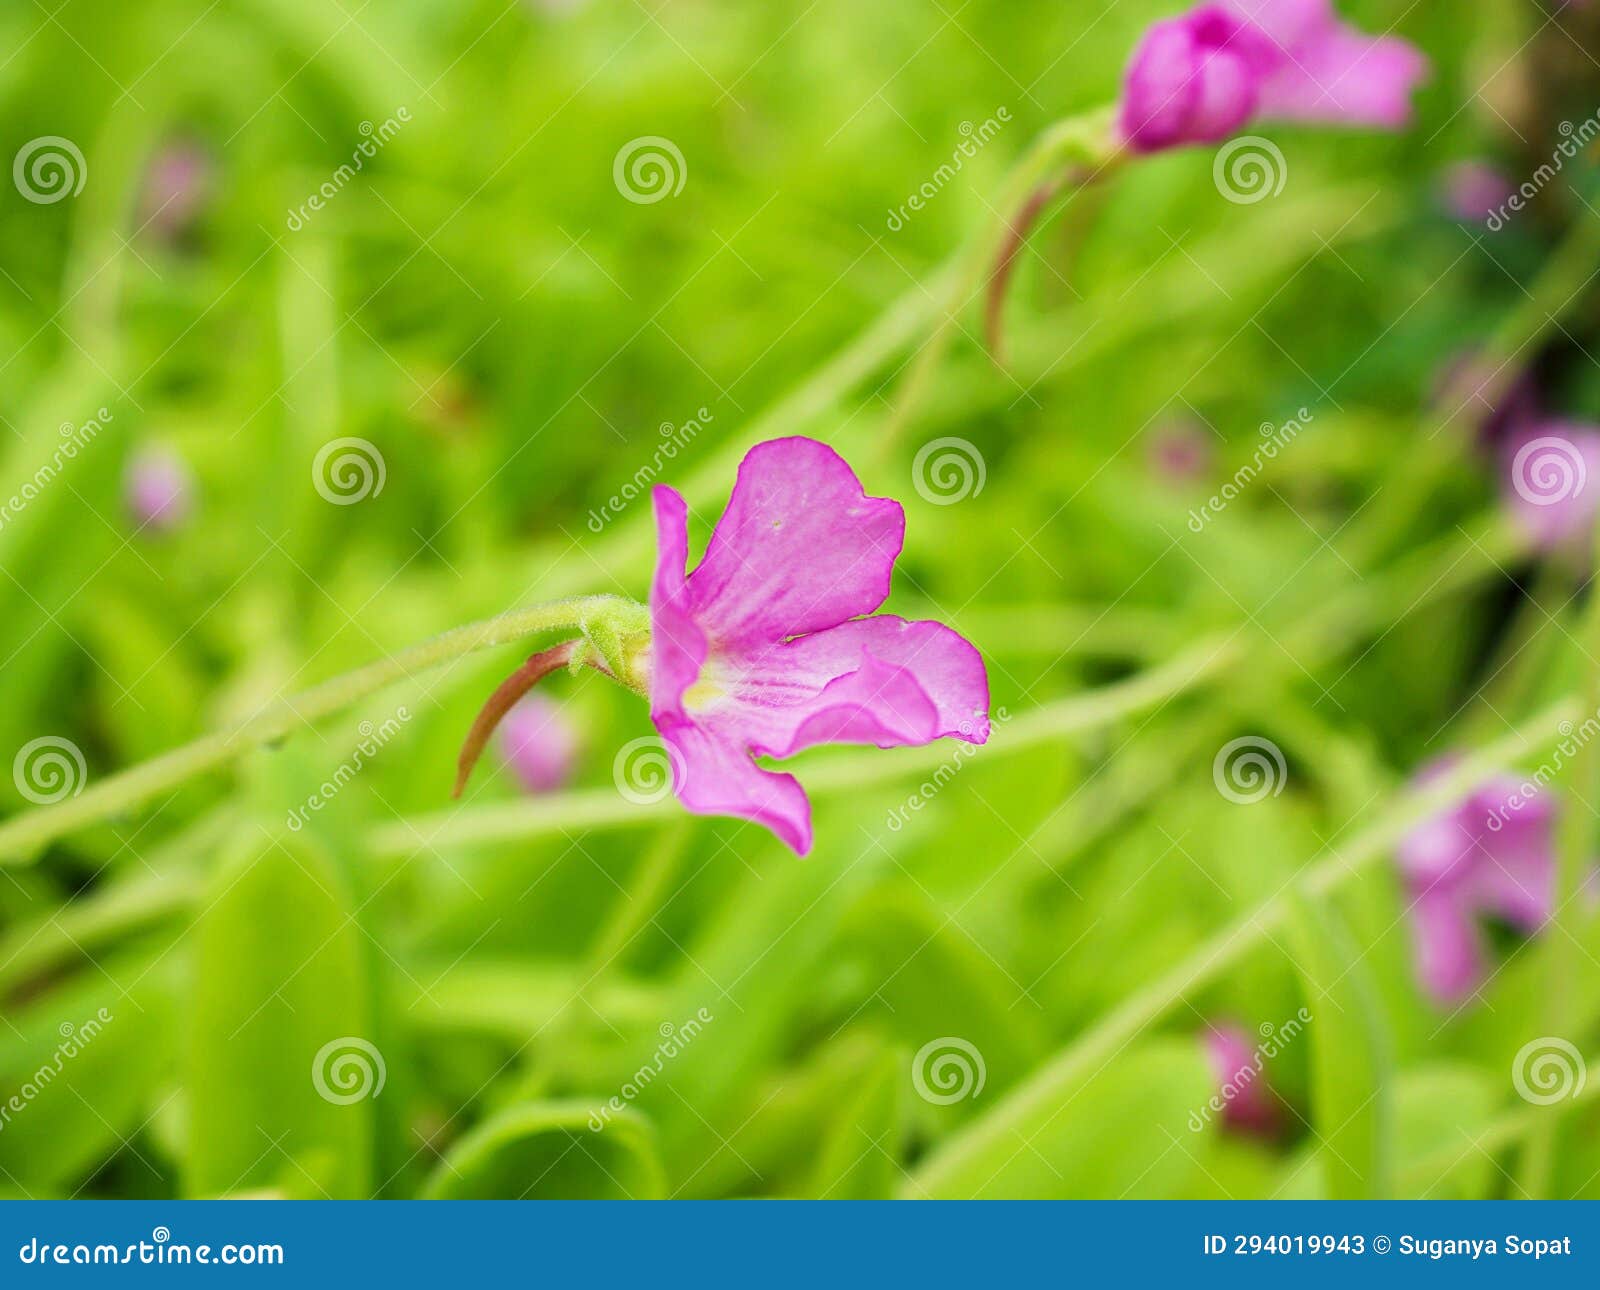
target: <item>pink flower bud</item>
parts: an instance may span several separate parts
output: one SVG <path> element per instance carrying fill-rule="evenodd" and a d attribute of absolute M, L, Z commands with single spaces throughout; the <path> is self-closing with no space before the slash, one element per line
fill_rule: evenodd
<path fill-rule="evenodd" d="M 138 529 L 162 533 L 171 532 L 182 526 L 192 512 L 193 498 L 192 478 L 186 463 L 177 454 L 167 449 L 148 447 L 140 450 L 130 461 L 125 474 L 124 487 L 125 502 L 131 518 Z"/>

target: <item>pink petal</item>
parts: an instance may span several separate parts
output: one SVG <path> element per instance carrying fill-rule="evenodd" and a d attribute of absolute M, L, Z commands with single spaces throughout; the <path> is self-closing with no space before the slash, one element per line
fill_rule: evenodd
<path fill-rule="evenodd" d="M 1206 1046 L 1216 1082 L 1224 1101 L 1223 1122 L 1234 1130 L 1268 1134 L 1276 1127 L 1278 1119 L 1276 1104 L 1266 1085 L 1257 1049 L 1246 1032 L 1239 1026 L 1227 1022 L 1210 1025 L 1206 1037 Z"/>
<path fill-rule="evenodd" d="M 756 822 L 772 830 L 786 844 L 802 857 L 810 850 L 813 840 L 809 800 L 793 775 L 765 770 L 755 764 L 745 749 L 720 737 L 703 725 L 684 718 L 657 722 L 658 730 L 672 753 L 675 792 L 685 807 L 696 814 L 736 816 Z"/>
<path fill-rule="evenodd" d="M 1261 85 L 1260 111 L 1263 118 L 1378 126 L 1392 130 L 1405 126 L 1412 116 L 1411 95 L 1428 73 L 1428 60 L 1406 41 L 1391 37 L 1372 37 L 1339 21 L 1330 0 L 1228 0 L 1231 8 L 1265 32 L 1286 55 L 1286 62 Z"/>
<path fill-rule="evenodd" d="M 729 661 L 740 673 L 730 686 L 731 706 L 752 731 L 759 731 L 759 750 L 780 758 L 825 740 L 818 735 L 827 726 L 812 719 L 843 702 L 866 706 L 880 713 L 878 727 L 871 737 L 836 737 L 837 742 L 871 742 L 883 747 L 923 744 L 946 735 L 981 745 L 989 735 L 987 674 L 981 656 L 969 642 L 943 624 L 927 621 L 911 622 L 892 615 L 874 615 Z"/>
<path fill-rule="evenodd" d="M 1427 993 L 1442 1004 L 1457 1004 L 1472 993 L 1483 979 L 1485 972 L 1478 931 L 1469 913 L 1454 894 L 1425 892 L 1415 898 L 1410 913 L 1413 929 L 1419 980 Z"/>
<path fill-rule="evenodd" d="M 796 437 L 766 442 L 752 449 L 742 462 L 730 501 L 711 539 L 705 557 L 688 580 L 689 609 L 718 649 L 750 649 L 830 627 L 877 609 L 888 595 L 892 570 L 904 539 L 904 513 L 896 501 L 867 497 L 850 467 L 829 447 L 811 439 Z"/>
<path fill-rule="evenodd" d="M 687 560 L 687 503 L 677 491 L 663 484 L 651 492 L 658 536 L 658 556 L 650 593 L 651 638 L 650 655 L 650 694 L 652 718 L 659 726 L 662 720 L 683 717 L 681 696 L 696 681 L 709 653 L 707 640 L 689 611 L 685 572 Z"/>

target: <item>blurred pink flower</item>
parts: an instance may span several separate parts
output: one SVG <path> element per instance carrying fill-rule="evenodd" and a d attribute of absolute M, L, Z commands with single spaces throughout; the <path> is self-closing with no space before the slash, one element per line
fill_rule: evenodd
<path fill-rule="evenodd" d="M 660 547 L 651 593 L 650 699 L 652 719 L 669 750 L 676 793 L 695 813 L 738 816 L 763 824 L 800 855 L 813 844 L 809 800 L 795 777 L 758 767 L 754 756 L 785 758 L 816 744 L 922 745 L 946 736 L 981 745 L 989 735 L 987 676 L 980 654 L 969 642 L 939 623 L 873 613 L 886 598 L 904 535 L 904 513 L 897 501 L 868 497 L 848 465 L 828 445 L 799 436 L 759 444 L 746 455 L 727 507 L 696 570 L 687 576 L 687 505 L 679 492 L 662 485 L 652 491 Z"/>
<path fill-rule="evenodd" d="M 1521 528 L 1544 550 L 1571 546 L 1587 552 L 1600 506 L 1600 425 L 1555 420 L 1525 422 L 1508 437 L 1503 447 L 1505 501 Z"/>
<path fill-rule="evenodd" d="M 1442 192 L 1446 208 L 1453 217 L 1465 223 L 1484 222 L 1500 210 L 1515 192 L 1512 182 L 1496 168 L 1483 161 L 1463 161 L 1452 166 L 1444 173 Z"/>
<path fill-rule="evenodd" d="M 1186 144 L 1218 142 L 1255 120 L 1273 120 L 1401 128 L 1411 119 L 1411 93 L 1427 73 L 1427 61 L 1411 44 L 1394 37 L 1370 37 L 1339 21 L 1330 0 L 1218 0 L 1152 26 L 1136 49 L 1127 71 L 1120 113 L 1120 132 L 1136 152 L 1152 152 Z"/>
<path fill-rule="evenodd" d="M 1182 417 L 1163 423 L 1153 434 L 1149 444 L 1148 459 L 1151 470 L 1164 481 L 1175 484 L 1187 484 L 1211 474 L 1215 458 L 1214 437 L 1204 424 L 1192 417 Z"/>
<path fill-rule="evenodd" d="M 193 494 L 192 478 L 186 463 L 176 453 L 164 448 L 147 447 L 138 451 L 129 462 L 124 476 L 124 498 L 129 513 L 138 529 L 169 533 L 185 522 L 192 510 Z"/>
<path fill-rule="evenodd" d="M 1242 1027 L 1232 1023 L 1216 1022 L 1209 1025 L 1205 1038 L 1207 1052 L 1223 1104 L 1223 1124 L 1235 1131 L 1265 1135 L 1273 1133 L 1280 1123 L 1277 1104 L 1264 1080 L 1260 1055 L 1251 1035 Z"/>
<path fill-rule="evenodd" d="M 572 779 L 581 744 L 578 731 L 561 706 L 542 694 L 534 692 L 521 699 L 507 714 L 498 729 L 499 748 L 503 759 L 529 793 L 548 793 L 563 787 Z"/>
<path fill-rule="evenodd" d="M 1418 976 L 1425 991 L 1440 1004 L 1456 1004 L 1471 994 L 1487 975 L 1479 922 L 1485 917 L 1499 918 L 1527 934 L 1536 931 L 1551 916 L 1554 874 L 1553 804 L 1545 792 L 1528 793 L 1509 775 L 1490 779 L 1456 806 L 1418 824 L 1401 841 L 1396 852 L 1409 897 Z M 1424 786 L 1448 769 L 1454 759 L 1443 758 L 1422 769 L 1415 781 Z"/>
<path fill-rule="evenodd" d="M 146 174 L 141 203 L 140 222 L 162 240 L 171 241 L 181 236 L 191 225 L 209 195 L 214 165 L 209 153 L 192 141 L 180 140 L 165 145 L 153 158 Z"/>

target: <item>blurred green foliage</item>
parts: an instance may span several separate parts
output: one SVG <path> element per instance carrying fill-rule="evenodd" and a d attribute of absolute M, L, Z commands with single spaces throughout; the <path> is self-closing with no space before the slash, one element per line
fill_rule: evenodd
<path fill-rule="evenodd" d="M 520 656 L 503 649 L 426 674 L 0 871 L 0 1098 L 59 1067 L 0 1127 L 0 1188 L 15 1195 L 866 1196 L 1517 1195 L 1521 1146 L 1538 1119 L 1507 1078 L 1515 1053 L 1548 1028 L 1543 942 L 1502 937 L 1483 997 L 1451 1014 L 1420 995 L 1390 838 L 1343 865 L 1419 762 L 1518 729 L 1578 681 L 1576 571 L 1495 538 L 1496 484 L 1463 409 L 1437 434 L 1440 371 L 1514 315 L 1572 222 L 1593 218 L 1578 170 L 1495 238 L 1442 212 L 1438 184 L 1452 161 L 1489 156 L 1517 177 L 1549 152 L 1539 128 L 1587 90 L 1540 63 L 1553 36 L 1525 0 L 1415 6 L 1400 26 L 1435 62 L 1416 127 L 1397 136 L 1273 129 L 1289 168 L 1282 195 L 1250 206 L 1222 199 L 1205 149 L 1150 160 L 1114 176 L 1090 224 L 1071 205 L 1032 240 L 1007 311 L 1013 363 L 997 369 L 965 323 L 903 437 L 886 437 L 907 361 L 937 316 L 922 285 L 979 228 L 1008 166 L 1048 123 L 1109 101 L 1154 0 L 794 3 L 253 0 L 76 0 L 0 12 L 0 103 L 10 150 L 43 135 L 73 140 L 88 168 L 81 194 L 50 204 L 0 196 L 0 495 L 33 476 L 68 425 L 111 412 L 95 442 L 0 531 L 0 751 L 57 735 L 83 751 L 90 783 L 447 627 L 559 594 L 645 594 L 652 551 L 642 501 L 588 523 L 657 451 L 663 425 L 706 424 L 660 479 L 689 489 L 702 542 L 748 438 L 804 432 L 836 444 L 874 492 L 906 503 L 909 535 L 890 609 L 952 620 L 983 648 L 1006 725 L 913 813 L 894 815 L 952 752 L 808 754 L 819 843 L 799 862 L 757 827 L 616 802 L 612 754 L 650 729 L 643 703 L 593 676 L 549 682 L 585 741 L 575 789 L 528 808 L 508 771 L 489 763 L 459 807 L 447 800 L 456 748 L 483 696 Z M 1208 1022 L 1279 1025 L 1304 1006 L 1316 1019 L 1266 1069 L 1284 1124 L 1270 1139 L 1189 1125 L 1216 1089 L 1202 1041 Z M 1518 356 L 1569 416 L 1597 414 L 1596 315 L 1580 273 L 1557 285 L 1565 322 Z M 170 536 L 134 532 L 120 491 L 130 454 L 154 443 L 179 452 L 195 474 L 195 516 Z M 339 436 L 377 445 L 385 486 L 355 506 L 330 505 L 312 484 L 317 451 Z M 983 492 L 951 506 L 918 495 L 912 459 L 939 436 L 968 440 L 985 462 Z M 1282 792 L 1241 806 L 1213 784 L 1217 748 L 1250 733 L 1285 753 Z M 618 193 L 613 160 L 642 135 L 671 139 L 687 169 L 680 195 L 640 204 Z M 151 207 L 150 170 L 175 145 L 207 158 L 194 214 L 172 229 Z M 1243 496 L 1196 534 L 1191 513 L 1302 408 L 1307 427 Z M 1600 1037 L 1600 942 L 1587 912 L 1564 1035 L 1588 1052 Z M 1595 1194 L 1600 1124 L 1567 1107 L 1550 1190 Z M 1166 426 L 1198 418 L 1215 460 L 1188 482 L 1152 470 L 1152 444 Z M 1011 121 L 900 230 L 887 219 L 1000 106 Z M 927 1097 L 925 1047 L 955 1036 L 979 1057 L 981 1091 Z M 1097 715 L 1096 703 L 1201 642 L 1213 672 Z M 300 829 L 286 821 L 401 706 L 409 719 Z M 1311 872 L 1337 875 L 1264 924 L 1251 917 Z M 64 1036 L 103 1008 L 114 1020 L 63 1061 Z M 387 121 L 401 123 L 348 181 L 333 177 Z M 323 1049 L 354 1037 L 346 1101 Z M 1420 455 L 1432 464 L 1424 492 L 1384 491 Z M 865 334 L 870 362 L 822 366 Z M 32 808 L 9 776 L 0 780 L 7 815 Z M 1390 21 L 1380 4 L 1349 4 L 1371 29 Z M 1377 516 L 1395 540 L 1354 550 Z M 325 208 L 291 220 L 330 181 Z"/>

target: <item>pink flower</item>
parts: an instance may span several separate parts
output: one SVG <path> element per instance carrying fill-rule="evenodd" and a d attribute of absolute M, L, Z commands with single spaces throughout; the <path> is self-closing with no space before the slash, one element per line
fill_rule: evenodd
<path fill-rule="evenodd" d="M 889 593 L 892 569 L 904 541 L 904 513 L 896 501 L 866 496 L 851 469 L 829 446 L 798 436 L 762 443 L 744 457 L 731 498 L 699 565 L 687 576 L 687 504 L 677 491 L 661 485 L 652 491 L 660 549 L 649 601 L 652 629 L 649 689 L 652 719 L 669 750 L 677 795 L 693 813 L 740 816 L 766 826 L 800 855 L 813 844 L 809 800 L 794 776 L 758 767 L 755 756 L 785 758 L 817 744 L 923 745 L 945 735 L 981 745 L 989 735 L 987 678 L 982 658 L 971 644 L 942 624 L 874 614 Z"/>
<path fill-rule="evenodd" d="M 1370 37 L 1340 22 L 1329 0 L 1218 0 L 1152 26 L 1135 51 L 1126 74 L 1120 117 L 1121 134 L 1135 151 L 1148 153 L 1186 144 L 1217 142 L 1256 120 L 1283 120 L 1401 128 L 1411 119 L 1410 95 L 1427 71 L 1426 59 L 1407 42 L 1391 37 Z"/>
<path fill-rule="evenodd" d="M 1170 420 L 1155 431 L 1149 443 L 1148 459 L 1151 470 L 1165 482 L 1176 485 L 1188 484 L 1208 476 L 1213 471 L 1215 456 L 1215 435 L 1197 418 L 1181 417 Z"/>
<path fill-rule="evenodd" d="M 141 227 L 149 227 L 158 238 L 169 242 L 178 238 L 188 230 L 200 212 L 210 192 L 214 168 L 210 155 L 193 141 L 177 141 L 164 146 L 152 160 L 146 175 L 141 204 Z"/>
<path fill-rule="evenodd" d="M 1263 1078 L 1261 1059 L 1247 1031 L 1234 1023 L 1215 1023 L 1208 1026 L 1206 1037 L 1206 1050 L 1223 1103 L 1223 1121 L 1226 1126 L 1237 1131 L 1258 1134 L 1270 1134 L 1278 1127 L 1279 1119 L 1277 1105 Z"/>
<path fill-rule="evenodd" d="M 1445 206 L 1453 217 L 1464 223 L 1474 223 L 1488 220 L 1503 208 L 1514 192 L 1512 184 L 1501 171 L 1483 161 L 1464 161 L 1453 165 L 1444 175 L 1442 190 Z"/>
<path fill-rule="evenodd" d="M 137 528 L 168 533 L 181 526 L 192 510 L 192 480 L 187 466 L 177 454 L 165 449 L 145 448 L 132 458 L 127 468 L 124 481 L 125 504 Z"/>
<path fill-rule="evenodd" d="M 1571 547 L 1587 552 L 1600 506 L 1600 426 L 1556 420 L 1524 423 L 1503 447 L 1505 497 L 1512 514 L 1525 532 L 1544 550 Z"/>
<path fill-rule="evenodd" d="M 1529 794 L 1511 777 L 1497 776 L 1487 781 L 1455 807 L 1420 823 L 1403 838 L 1398 848 L 1399 865 L 1407 886 L 1419 979 L 1426 993 L 1442 1004 L 1458 1003 L 1477 989 L 1487 973 L 1479 922 L 1488 916 L 1502 920 L 1528 935 L 1542 927 L 1552 911 L 1554 872 L 1553 804 L 1544 793 Z M 1432 763 L 1416 777 L 1419 784 L 1428 783 L 1449 768 L 1451 758 Z"/>
<path fill-rule="evenodd" d="M 544 695 L 534 692 L 521 699 L 504 718 L 498 732 L 501 756 L 530 794 L 560 790 L 571 779 L 580 747 L 579 734 L 562 708 Z"/>

